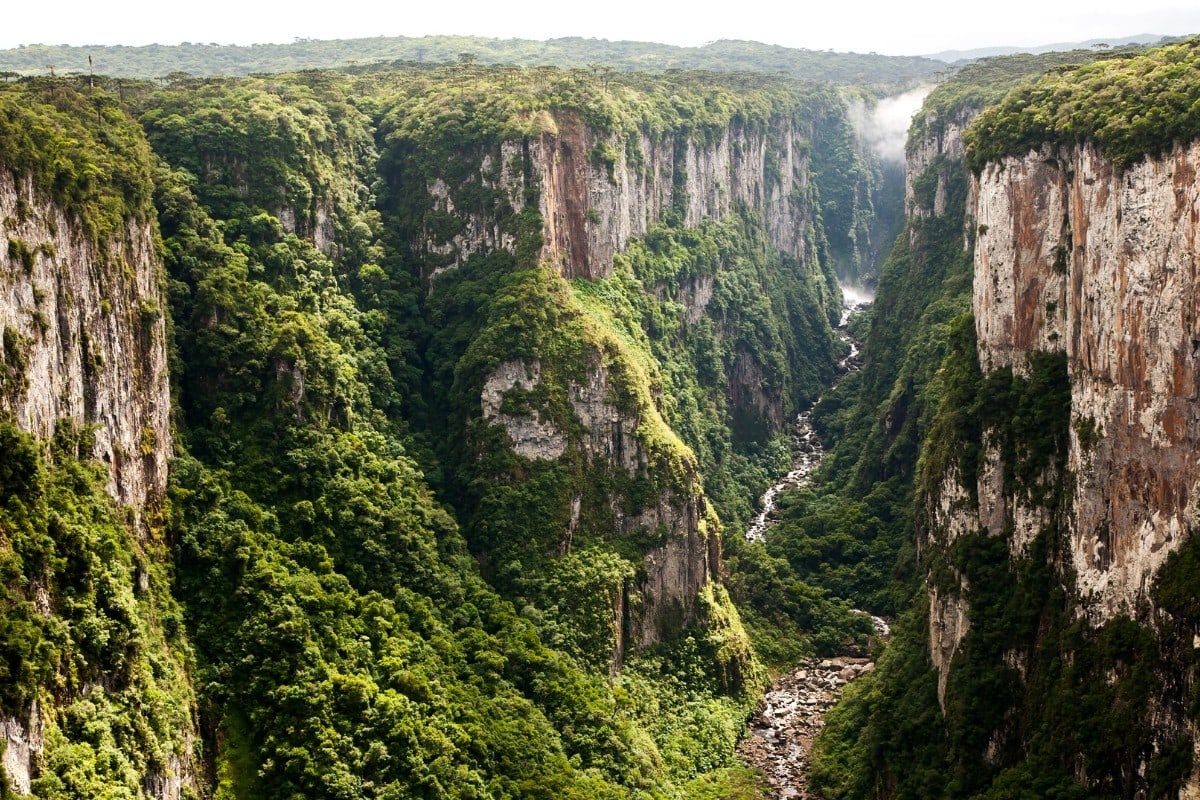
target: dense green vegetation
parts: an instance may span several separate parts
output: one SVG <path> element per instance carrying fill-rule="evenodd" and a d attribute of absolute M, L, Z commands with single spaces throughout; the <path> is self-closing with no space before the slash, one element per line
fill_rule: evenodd
<path fill-rule="evenodd" d="M 549 561 L 584 463 L 522 463 L 478 416 L 479 382 L 499 360 L 538 356 L 554 408 L 553 368 L 576 377 L 590 349 L 621 370 L 637 367 L 627 343 L 585 310 L 568 284 L 533 261 L 535 249 L 489 254 L 441 279 L 430 298 L 418 292 L 419 254 L 391 244 L 380 221 L 414 222 L 384 188 L 377 214 L 354 187 L 359 168 L 374 160 L 373 117 L 340 101 L 341 86 L 294 84 L 284 114 L 272 86 L 243 82 L 169 91 L 145 100 L 144 124 L 156 149 L 173 162 L 160 177 L 158 200 L 171 277 L 184 425 L 191 457 L 176 463 L 174 499 L 180 578 L 202 663 L 206 706 L 225 743 L 215 767 L 218 789 L 234 796 L 308 794 L 333 784 L 348 796 L 622 796 L 632 789 L 670 796 L 681 781 L 728 765 L 753 674 L 735 666 L 737 680 L 699 679 L 720 664 L 749 664 L 726 599 L 716 590 L 703 601 L 708 625 L 628 664 L 616 686 L 605 681 L 613 640 L 610 596 L 634 576 L 643 545 L 619 540 L 608 546 L 583 527 L 569 556 Z M 382 124 L 383 163 L 398 170 L 447 167 L 512 133 L 507 116 L 480 114 L 474 140 L 445 143 L 441 163 L 423 149 L 415 167 L 395 152 L 411 141 Z M 312 222 L 332 198 L 343 249 L 333 260 L 281 227 L 280 208 Z M 467 534 L 434 503 L 415 464 L 403 454 L 409 421 L 421 428 L 428 464 L 451 464 L 443 483 Z M 677 491 L 697 491 L 680 471 L 692 457 L 663 425 L 664 463 L 651 462 L 648 481 L 672 475 Z M 480 580 L 466 545 L 492 564 L 485 572 L 510 600 Z M 403 94 L 369 109 L 402 121 Z M 424 425 L 443 396 L 454 411 L 441 427 Z M 517 214 L 513 229 L 530 235 L 536 220 Z M 404 306 L 417 309 L 419 319 L 387 319 Z M 245 148 L 269 132 L 275 147 Z M 437 126 L 407 133 L 436 141 Z M 632 383 L 628 403 L 649 402 Z M 417 97 L 430 103 L 435 96 L 425 84 Z M 232 192 L 245 174 L 256 181 Z M 350 152 L 368 161 L 329 156 Z"/>
<path fill-rule="evenodd" d="M 52 77 L 0 87 L 10 137 L 0 159 L 102 238 L 129 219 L 157 226 L 166 268 L 177 447 L 165 513 L 154 517 L 153 546 L 133 537 L 101 493 L 91 464 L 6 432 L 4 494 L 13 514 L 0 525 L 5 562 L 4 712 L 27 720 L 33 698 L 62 717 L 36 785 L 39 796 L 97 796 L 95 781 L 137 793 L 148 772 L 195 764 L 199 793 L 219 797 L 754 797 L 756 777 L 734 766 L 733 747 L 764 678 L 733 604 L 717 577 L 721 528 L 736 542 L 757 494 L 788 458 L 779 427 L 832 377 L 837 258 L 870 223 L 871 175 L 854 148 L 838 94 L 777 78 L 678 74 L 653 77 L 460 65 L 449 68 L 353 76 L 316 73 L 250 79 L 173 79 L 163 85 Z M 802 130 L 820 169 L 787 200 L 807 224 L 797 256 L 775 250 L 759 210 L 747 207 L 693 229 L 683 225 L 683 173 L 663 219 L 617 257 L 609 278 L 568 280 L 539 258 L 543 223 L 525 149 L 563 121 L 580 119 L 598 141 L 591 164 L 640 163 L 639 141 L 710 147 L 730 128 L 759 135 L 777 149 L 776 130 Z M 520 456 L 503 427 L 481 415 L 480 392 L 500 365 L 518 362 L 539 378 L 503 393 L 501 414 L 552 423 L 566 442 L 561 457 Z M 684 542 L 711 569 L 649 615 L 646 557 Z M 599 374 L 634 466 L 598 451 L 573 402 Z M 89 535 L 102 539 L 86 575 L 61 573 L 56 525 L 71 526 L 72 503 L 89 509 Z M 452 258 L 469 213 L 482 215 L 512 244 Z M 1 390 L 12 398 L 27 385 L 22 340 L 5 329 Z M 98 613 L 125 661 L 88 642 Z M 111 703 L 88 689 L 95 670 L 112 671 Z M 53 604 L 80 598 L 44 619 L 36 609 L 43 583 Z M 809 625 L 809 600 L 791 598 L 790 624 Z M 524 181 L 515 195 L 495 184 L 502 168 Z M 423 190 L 441 181 L 456 214 Z M 822 616 L 841 621 L 849 612 L 837 601 Z"/>
<path fill-rule="evenodd" d="M 982 59 L 965 64 L 951 79 L 939 84 L 930 95 L 923 112 L 914 118 L 908 142 L 910 147 L 915 146 L 928 135 L 944 130 L 945 123 L 965 112 L 970 116 L 998 103 L 1013 89 L 1047 74 L 1102 58 L 1139 53 L 1145 48 L 1133 45 L 1113 50 L 1075 50 L 1032 54 L 1021 53 L 1000 57 Z"/>
<path fill-rule="evenodd" d="M 256 44 L 247 46 L 189 43 L 172 46 L 159 45 L 102 47 L 32 44 L 0 52 L 0 69 L 27 74 L 44 74 L 50 64 L 61 74 L 95 72 L 111 76 L 153 78 L 176 75 L 238 75 L 338 68 L 358 69 L 444 63 L 462 60 L 527 67 L 551 66 L 608 72 L 612 70 L 650 72 L 699 69 L 726 72 L 782 73 L 802 80 L 858 85 L 895 84 L 919 80 L 947 67 L 944 63 L 920 57 L 900 57 L 803 50 L 736 40 L 721 40 L 698 47 L 681 47 L 652 43 L 562 37 L 545 41 L 458 36 L 380 37 L 365 39 L 337 40 L 302 40 L 287 44 Z"/>
<path fill-rule="evenodd" d="M 86 461 L 87 433 L 66 428 L 48 445 L 0 424 L 0 711 L 26 720 L 33 700 L 52 710 L 37 796 L 137 796 L 147 774 L 195 758 L 202 793 L 224 800 L 252 797 L 755 797 L 757 778 L 734 766 L 732 750 L 769 666 L 866 643 L 872 625 L 856 608 L 897 617 L 893 641 L 828 722 L 812 778 L 826 797 L 1082 797 L 1081 769 L 1094 796 L 1169 795 L 1191 766 L 1189 741 L 1157 742 L 1143 712 L 1153 697 L 1195 710 L 1200 704 L 1154 665 L 1190 662 L 1197 555 L 1189 546 L 1172 558 L 1155 593 L 1170 617 L 1144 627 L 1120 618 L 1094 632 L 1076 617 L 1063 561 L 1069 395 L 1065 359 L 1041 353 L 1020 370 L 980 371 L 970 322 L 971 236 L 964 237 L 969 163 L 937 157 L 914 182 L 910 222 L 879 271 L 875 308 L 854 324 L 866 365 L 821 398 L 814 421 L 831 450 L 815 488 L 787 496 L 767 544 L 747 544 L 741 535 L 758 493 L 790 458 L 781 427 L 834 377 L 837 277 L 870 277 L 882 174 L 859 153 L 840 92 L 773 76 L 684 71 L 772 67 L 824 81 L 876 83 L 922 63 L 786 51 L 721 41 L 695 52 L 599 42 L 512 43 L 401 39 L 399 52 L 363 49 L 358 60 L 450 61 L 391 73 L 362 63 L 344 72 L 142 82 L 51 77 L 0 85 L 0 162 L 39 187 L 100 240 L 131 219 L 157 225 L 167 272 L 177 448 L 167 502 L 141 537 L 103 494 L 100 466 Z M 777 252 L 760 208 L 740 207 L 722 219 L 684 225 L 686 176 L 677 171 L 665 212 L 598 277 L 570 279 L 540 258 L 543 236 L 536 149 L 584 125 L 588 164 L 610 179 L 650 173 L 643 141 L 668 153 L 717 144 L 729 129 L 763 137 L 771 184 L 778 154 L 797 143 L 810 171 L 787 201 L 805 223 L 800 254 Z M 1095 140 L 1121 164 L 1190 136 L 1194 41 L 1144 55 L 1079 53 L 994 60 L 970 66 L 932 93 L 912 135 L 965 118 L 1051 66 L 1051 77 L 1012 92 L 971 131 L 973 163 L 1043 139 Z M 972 490 L 985 442 L 1000 448 L 1008 488 L 1054 512 L 1020 558 L 1003 538 L 966 535 L 917 555 L 915 522 L 951 466 Z M 722 541 L 726 579 L 654 607 L 647 564 L 690 537 L 715 570 Z M 924 582 L 967 601 L 971 624 L 939 704 Z M 24 343 L 4 329 L 0 394 L 9 399 L 25 387 Z M 1175 108 L 1171 131 L 1120 137 L 1115 120 L 1153 116 Z M 234 57 L 266 53 L 195 45 L 172 51 L 228 60 L 193 71 L 239 70 Z M 541 455 L 513 447 L 520 424 L 547 431 Z M 335 43 L 296 43 L 293 57 L 344 58 Z M 519 375 L 489 411 L 480 396 L 501 375 Z M 667 70 L 654 76 L 610 71 L 599 61 Z M 516 66 L 583 57 L 568 70 Z M 11 261 L 26 263 L 30 246 L 11 239 Z M 1101 87 L 1118 77 L 1136 98 Z"/>
<path fill-rule="evenodd" d="M 1179 43 L 1077 65 L 1067 65 L 1011 93 L 1000 104 L 983 114 L 967 139 L 969 164 L 978 173 L 984 164 L 1006 155 L 1021 155 L 1046 143 L 1095 143 L 1109 160 L 1119 167 L 1127 167 L 1145 157 L 1167 152 L 1175 143 L 1187 144 L 1200 134 L 1200 39 L 1191 39 Z"/>
<path fill-rule="evenodd" d="M 133 527 L 104 491 L 108 470 L 90 459 L 90 433 L 63 423 L 49 448 L 17 430 L 10 419 L 0 420 L 0 649 L 0 714 L 27 723 L 36 706 L 43 710 L 45 748 L 32 789 L 39 798 L 136 797 L 147 775 L 168 773 L 194 756 L 186 736 L 194 703 L 189 672 L 191 658 L 179 605 L 172 593 L 172 576 L 161 527 L 156 524 L 149 539 L 136 538 Z"/>
<path fill-rule="evenodd" d="M 27 176 L 69 213 L 77 216 L 95 241 L 105 240 L 120 232 L 128 219 L 146 222 L 152 215 L 149 149 L 141 132 L 112 96 L 105 92 L 78 92 L 70 85 L 52 79 L 0 84 L 0 162 L 16 175 Z"/>

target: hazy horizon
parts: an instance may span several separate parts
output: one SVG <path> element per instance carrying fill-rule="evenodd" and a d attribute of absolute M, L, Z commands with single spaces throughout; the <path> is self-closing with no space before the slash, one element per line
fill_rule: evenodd
<path fill-rule="evenodd" d="M 378 7 L 363 0 L 343 0 L 331 16 L 328 4 L 307 1 L 249 4 L 215 0 L 189 13 L 164 15 L 159 5 L 145 0 L 121 0 L 107 5 L 65 0 L 50 13 L 35 4 L 20 4 L 10 10 L 0 31 L 0 50 L 26 45 L 132 46 L 210 43 L 223 45 L 286 44 L 301 38 L 320 40 L 433 35 L 542 40 L 569 37 L 648 42 L 691 47 L 722 39 L 741 39 L 794 48 L 894 55 L 929 55 L 945 51 L 990 48 L 1032 48 L 1051 44 L 1143 35 L 1178 36 L 1200 32 L 1200 10 L 1165 0 L 1148 0 L 1132 9 L 1122 0 L 1071 0 L 1050 6 L 1030 0 L 1012 0 L 1001 14 L 989 12 L 986 19 L 977 18 L 971 10 L 949 0 L 928 0 L 922 4 L 901 6 L 879 0 L 849 0 L 834 8 L 782 9 L 766 0 L 748 0 L 734 8 L 713 3 L 690 4 L 686 9 L 616 0 L 601 12 L 542 0 L 523 3 L 519 8 L 475 0 L 465 0 L 452 7 Z"/>

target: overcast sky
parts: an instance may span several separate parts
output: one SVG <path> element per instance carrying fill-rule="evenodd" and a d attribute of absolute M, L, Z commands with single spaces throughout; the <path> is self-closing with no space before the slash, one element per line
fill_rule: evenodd
<path fill-rule="evenodd" d="M 527 2 L 489 0 L 205 0 L 201 2 L 165 2 L 161 0 L 12 0 L 0 15 L 0 49 L 26 44 L 176 44 L 184 41 L 226 44 L 289 42 L 298 37 L 325 39 L 400 35 L 465 34 L 504 38 L 544 38 L 572 36 L 649 41 L 692 46 L 723 38 L 747 39 L 794 47 L 891 54 L 924 54 L 943 50 L 1012 45 L 1023 46 L 1150 33 L 1169 35 L 1200 33 L 1200 4 L 1194 0 L 1031 0 L 985 1 L 939 0 L 905 3 L 894 0 L 739 0 L 680 2 L 656 0 L 534 0 Z"/>

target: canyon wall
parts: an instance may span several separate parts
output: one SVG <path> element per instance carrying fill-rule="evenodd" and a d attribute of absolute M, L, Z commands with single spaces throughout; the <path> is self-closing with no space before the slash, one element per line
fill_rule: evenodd
<path fill-rule="evenodd" d="M 59 207 L 36 191 L 31 181 L 0 168 L 0 214 L 7 246 L 0 250 L 0 321 L 4 331 L 5 382 L 0 407 L 13 415 L 20 428 L 42 439 L 51 439 L 60 423 L 88 430 L 93 441 L 90 455 L 109 465 L 108 490 L 115 500 L 138 513 L 148 504 L 159 504 L 165 495 L 168 459 L 171 452 L 163 281 L 154 230 L 150 223 L 132 221 L 111 240 L 96 242 Z"/>
<path fill-rule="evenodd" d="M 1062 648 L 1085 660 L 1073 691 L 1084 697 L 1111 692 L 1112 715 L 1128 695 L 1148 690 L 1131 718 L 1130 768 L 1117 769 L 1080 757 L 1072 779 L 1088 787 L 1118 786 L 1138 797 L 1151 785 L 1145 777 L 1180 749 L 1195 752 L 1196 731 L 1185 698 L 1195 679 L 1186 654 L 1197 628 L 1188 611 L 1163 599 L 1167 568 L 1195 529 L 1200 478 L 1198 393 L 1197 228 L 1200 223 L 1199 144 L 1191 143 L 1119 170 L 1092 145 L 1052 145 L 987 164 L 971 181 L 964 244 L 974 244 L 973 307 L 975 353 L 980 375 L 974 410 L 978 433 L 959 438 L 954 446 L 977 448 L 973 466 L 949 457 L 927 485 L 918 524 L 929 575 L 929 652 L 938 676 L 938 698 L 950 728 L 961 725 L 965 693 L 979 691 L 981 675 L 1004 674 L 1014 687 L 1013 706 L 996 718 L 980 754 L 994 768 L 1010 763 L 1031 733 L 1015 709 L 1078 702 L 1039 694 L 1055 668 L 1046 658 L 1047 648 Z M 997 608 L 983 585 L 990 541 L 1004 542 L 1009 592 L 1036 610 L 1036 625 Z M 1101 655 L 1116 630 L 1136 631 L 1150 649 L 1137 657 Z M 1200 771 L 1193 769 L 1179 787 L 1180 796 L 1195 797 Z M 928 449 L 944 446 L 948 428 L 934 428 Z M 1085 620 L 1087 634 L 1071 633 L 1071 619 Z M 1092 670 L 1107 670 L 1108 685 L 1098 685 Z M 988 647 L 999 647 L 986 663 L 979 657 Z"/>
<path fill-rule="evenodd" d="M 79 218 L 54 201 L 31 178 L 0 164 L 0 227 L 6 240 L 0 250 L 0 329 L 4 333 L 0 359 L 0 414 L 40 441 L 46 458 L 96 459 L 106 467 L 106 492 L 124 513 L 129 542 L 141 566 L 127 571 L 122 566 L 131 553 L 109 553 L 104 556 L 119 579 L 98 602 L 141 613 L 155 603 L 149 596 L 170 596 L 163 570 L 145 568 L 147 562 L 164 558 L 161 526 L 171 440 L 164 284 L 156 230 L 149 220 L 130 217 L 108 238 L 96 237 Z M 53 748 L 61 748 L 72 705 L 87 695 L 94 702 L 122 707 L 141 690 L 161 691 L 156 681 L 184 680 L 177 693 L 187 694 L 184 668 L 164 646 L 157 619 L 133 635 L 124 628 L 140 623 L 124 617 L 105 636 L 131 635 L 140 649 L 135 665 L 100 678 L 72 660 L 90 634 L 78 623 L 94 588 L 76 585 L 33 560 L 22 565 L 31 583 L 5 592 L 6 615 L 23 601 L 33 603 L 40 624 L 60 631 L 59 657 L 47 684 L 21 707 L 0 710 L 0 744 L 3 750 L 3 779 L 16 795 L 29 795 Z M 139 777 L 146 795 L 160 800 L 176 800 L 196 784 L 190 748 L 196 737 L 189 710 L 163 702 L 157 713 L 174 714 L 178 729 L 162 735 L 169 749 Z M 63 560 L 75 542 L 42 543 Z M 0 547 L 9 548 L 20 532 L 0 530 Z M 40 650 L 13 677 L 37 671 Z M 145 765 L 149 754 L 125 752 L 122 756 Z M 58 522 L 51 535 L 65 537 L 71 523 Z M 74 569 L 94 581 L 84 565 L 74 561 Z M 50 455 L 50 440 L 55 440 L 62 456 Z M 55 507 L 52 512 L 69 519 L 70 509 Z M 146 659 L 157 658 L 154 678 Z M 98 528 L 107 522 L 99 516 L 89 522 Z"/>
<path fill-rule="evenodd" d="M 1086 614 L 1096 624 L 1120 614 L 1144 615 L 1155 575 L 1196 525 L 1200 492 L 1200 405 L 1200 331 L 1197 232 L 1200 221 L 1200 144 L 1194 143 L 1118 172 L 1093 146 L 1052 148 L 988 165 L 980 177 L 975 206 L 980 235 L 977 242 L 974 305 L 980 359 L 985 371 L 1010 366 L 1020 371 L 1030 351 L 1065 352 L 1071 379 L 1071 433 L 1068 466 L 1075 477 L 1070 554 Z M 1012 546 L 1019 551 L 1033 525 L 1019 527 Z"/>
<path fill-rule="evenodd" d="M 613 256 L 675 209 L 683 225 L 694 228 L 704 220 L 721 220 L 742 205 L 761 213 L 774 247 L 804 262 L 814 256 L 808 236 L 813 217 L 808 198 L 810 131 L 791 118 L 778 118 L 768 130 L 752 130 L 735 123 L 702 141 L 686 130 L 653 137 L 642 131 L 621 136 L 595 131 L 573 109 L 546 112 L 540 134 L 502 143 L 497 156 L 484 156 L 476 181 L 503 194 L 516 211 L 523 207 L 526 189 L 535 189 L 544 227 L 542 258 L 556 265 L 564 277 L 598 279 L 612 275 Z M 464 229 L 444 242 L 427 230 L 419 247 L 448 257 L 453 268 L 473 253 L 516 245 L 489 212 L 456 206 L 451 187 L 438 178 L 427 186 L 435 210 L 460 216 Z"/>

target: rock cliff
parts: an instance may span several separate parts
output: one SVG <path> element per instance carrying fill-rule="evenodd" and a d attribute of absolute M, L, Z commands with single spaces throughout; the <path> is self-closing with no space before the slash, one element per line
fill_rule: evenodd
<path fill-rule="evenodd" d="M 742 205 L 760 212 L 775 248 L 804 262 L 814 257 L 808 236 L 814 219 L 808 202 L 810 129 L 789 118 L 778 118 L 767 131 L 732 123 L 713 138 L 701 142 L 684 130 L 656 137 L 642 131 L 622 137 L 597 131 L 583 122 L 574 110 L 560 110 L 542 115 L 539 134 L 501 143 L 497 153 L 481 159 L 479 173 L 467 180 L 500 193 L 517 212 L 524 207 L 527 188 L 535 190 L 544 227 L 541 257 L 555 264 L 565 277 L 597 279 L 612 275 L 613 257 L 672 211 L 678 210 L 683 224 L 693 228 L 705 220 L 720 220 Z M 463 221 L 462 230 L 443 242 L 427 228 L 421 248 L 448 257 L 452 268 L 477 252 L 515 246 L 515 238 L 505 233 L 489 211 L 480 212 L 455 204 L 452 187 L 438 177 L 426 186 L 436 211 L 458 215 Z"/>
<path fill-rule="evenodd" d="M 910 217 L 921 218 L 945 215 L 947 208 L 947 190 L 949 177 L 945 169 L 930 170 L 944 164 L 963 161 L 965 155 L 964 132 L 979 111 L 979 107 L 967 106 L 944 115 L 931 111 L 927 112 L 921 122 L 921 135 L 910 142 L 905 162 L 905 205 Z M 933 185 L 932 203 L 927 199 L 918 203 L 918 191 L 930 181 Z"/>
<path fill-rule="evenodd" d="M 945 116 L 929 111 L 921 122 L 924 135 L 910 142 L 906 159 L 905 180 L 906 209 L 911 220 L 942 219 L 950 211 L 961 212 L 947 207 L 950 185 L 965 172 L 963 134 L 980 109 L 968 106 Z M 966 597 L 967 581 L 961 573 L 952 570 L 950 574 L 951 586 L 939 587 L 932 581 L 929 590 L 929 622 L 930 656 L 938 675 L 938 698 L 943 707 L 952 660 L 963 639 L 970 630 L 970 616 Z M 970 506 L 971 493 L 961 486 L 961 477 L 955 472 L 946 476 L 925 512 L 930 523 L 924 530 L 926 547 L 948 548 L 960 535 L 978 530 L 978 516 Z M 909 223 L 909 248 L 932 249 L 930 235 L 918 224 Z M 970 211 L 965 217 L 969 226 Z"/>
<path fill-rule="evenodd" d="M 64 445 L 63 452 L 102 462 L 107 467 L 106 493 L 125 510 L 129 547 L 139 552 L 139 568 L 124 570 L 130 552 L 105 553 L 119 582 L 105 585 L 123 612 L 131 613 L 133 593 L 141 596 L 141 611 L 152 604 L 150 580 L 165 581 L 163 571 L 144 567 L 148 560 L 163 559 L 161 523 L 171 445 L 164 289 L 156 230 L 148 220 L 130 217 L 112 237 L 99 239 L 89 233 L 77 215 L 68 213 L 29 178 L 0 165 L 0 222 L 6 242 L 0 250 L 0 328 L 4 333 L 0 364 L 0 416 L 41 441 L 80 442 L 78 449 Z M 141 650 L 134 667 L 98 677 L 69 660 L 89 637 L 78 621 L 94 589 L 76 586 L 65 576 L 46 577 L 34 561 L 23 565 L 32 582 L 17 593 L 5 593 L 5 614 L 10 613 L 14 599 L 28 594 L 41 624 L 61 627 L 60 659 L 42 692 L 20 708 L 0 710 L 0 741 L 6 785 L 18 795 L 29 795 L 52 752 L 79 735 L 61 730 L 80 696 L 120 706 L 156 680 L 182 679 L 183 667 L 167 652 L 157 620 L 132 633 L 136 620 L 124 618 L 105 636 L 131 636 Z M 162 800 L 176 800 L 196 782 L 189 748 L 196 737 L 188 712 L 164 700 L 158 713 L 182 713 L 174 720 L 181 728 L 162 736 L 175 744 L 168 755 L 139 775 L 147 796 Z M 52 522 L 52 536 L 68 537 L 69 524 Z M 0 547 L 11 548 L 14 531 L 0 530 Z M 67 554 L 73 543 L 54 540 L 50 548 Z M 144 764 L 148 754 L 127 752 L 120 756 Z M 74 568 L 93 580 L 86 567 L 90 552 Z M 155 585 L 154 596 L 170 595 L 168 585 Z M 106 523 L 99 512 L 89 525 L 98 528 Z M 146 658 L 158 658 L 153 679 Z M 42 668 L 31 663 L 23 666 L 23 675 Z M 70 509 L 55 507 L 54 514 L 70 515 Z M 5 503 L 16 487 L 5 485 Z"/>
<path fill-rule="evenodd" d="M 167 476 L 166 464 L 171 451 L 169 420 L 170 401 L 166 357 L 163 285 L 154 231 L 148 224 L 130 221 L 120 236 L 97 244 L 64 211 L 37 192 L 29 178 L 16 179 L 6 170 L 0 170 L 0 214 L 7 242 L 0 254 L 0 320 L 4 333 L 4 390 L 0 395 L 0 407 L 13 415 L 21 429 L 47 440 L 62 423 L 89 430 L 94 443 L 89 454 L 109 465 L 109 494 L 136 512 L 163 499 Z"/>
<path fill-rule="evenodd" d="M 986 371 L 1008 366 L 1020 371 L 1031 351 L 1065 352 L 1071 377 L 1071 430 L 1069 468 L 1076 477 L 1072 500 L 1070 556 L 1087 616 L 1097 624 L 1120 614 L 1144 614 L 1156 574 L 1194 528 L 1200 508 L 1200 437 L 1197 398 L 1200 389 L 1197 232 L 1200 221 L 1200 144 L 1194 143 L 1119 172 L 1091 146 L 1052 148 L 988 165 L 980 177 L 975 205 L 980 234 L 977 245 L 974 302 L 980 359 Z M 1012 546 L 1019 550 L 1027 536 L 1017 535 Z"/>
<path fill-rule="evenodd" d="M 1045 660 L 1046 648 L 1060 648 L 1085 662 L 1074 671 L 1108 670 L 1107 689 L 1081 677 L 1073 690 L 1084 697 L 1111 691 L 1114 715 L 1126 696 L 1149 692 L 1130 715 L 1129 770 L 1112 770 L 1090 760 L 1077 764 L 1073 779 L 1089 787 L 1118 786 L 1138 797 L 1147 789 L 1145 770 L 1158 770 L 1178 750 L 1194 751 L 1195 731 L 1183 698 L 1195 679 L 1185 654 L 1196 628 L 1187 610 L 1162 600 L 1172 554 L 1185 547 L 1196 525 L 1200 479 L 1197 403 L 1200 325 L 1195 308 L 1200 187 L 1195 179 L 1200 147 L 1194 143 L 1119 170 L 1092 145 L 1052 145 L 987 164 L 971 184 L 967 218 L 974 238 L 973 306 L 975 353 L 981 373 L 977 398 L 978 430 L 957 443 L 979 455 L 968 463 L 951 458 L 928 493 L 919 520 L 930 577 L 929 651 L 938 675 L 938 697 L 951 729 L 962 723 L 964 693 L 978 691 L 983 674 L 1004 674 L 1015 693 L 980 748 L 984 762 L 998 768 L 1013 761 L 1030 731 L 1015 709 L 1062 702 L 1038 683 L 1057 668 Z M 1008 556 L 1000 574 L 1015 582 L 1004 592 L 1037 609 L 1033 628 L 998 606 L 981 580 L 996 580 L 990 542 L 1001 542 Z M 1154 652 L 1115 658 L 1105 649 L 1118 629 L 1143 638 Z M 1199 772 L 1179 784 L 1183 796 L 1192 796 Z M 1072 618 L 1085 620 L 1087 633 L 1068 633 Z M 1049 600 L 1062 592 L 1066 607 Z"/>

